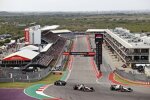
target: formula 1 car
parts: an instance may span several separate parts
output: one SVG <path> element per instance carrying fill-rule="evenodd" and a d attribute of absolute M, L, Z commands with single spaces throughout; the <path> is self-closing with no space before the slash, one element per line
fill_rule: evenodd
<path fill-rule="evenodd" d="M 83 84 L 79 84 L 77 85 L 76 85 L 72 88 L 75 90 L 77 90 L 87 92 L 94 92 L 95 91 L 93 87 L 88 87 Z"/>
<path fill-rule="evenodd" d="M 59 86 L 65 86 L 67 83 L 65 81 L 59 80 L 57 81 L 56 82 L 55 80 L 54 85 Z"/>
<path fill-rule="evenodd" d="M 121 85 L 111 85 L 110 90 L 114 91 L 125 92 L 132 92 L 133 90 L 134 89 L 128 88 L 126 88 Z"/>

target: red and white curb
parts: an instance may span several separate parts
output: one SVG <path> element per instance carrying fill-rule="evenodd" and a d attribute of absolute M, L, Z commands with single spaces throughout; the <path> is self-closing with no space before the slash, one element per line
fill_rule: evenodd
<path fill-rule="evenodd" d="M 52 97 L 45 94 L 43 92 L 46 88 L 50 86 L 51 85 L 45 85 L 36 90 L 36 93 L 40 95 L 52 98 Z"/>

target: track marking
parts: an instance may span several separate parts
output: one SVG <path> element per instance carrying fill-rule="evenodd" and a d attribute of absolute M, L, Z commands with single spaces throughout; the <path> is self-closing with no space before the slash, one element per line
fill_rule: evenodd
<path fill-rule="evenodd" d="M 41 87 L 37 90 L 36 91 L 37 94 L 51 98 L 55 98 L 54 97 L 47 95 L 43 92 L 44 90 L 53 85 L 54 84 L 49 84 L 51 85 L 45 85 L 46 87 L 41 86 L 43 87 Z M 40 88 L 41 88 L 41 89 L 40 90 Z M 41 91 L 38 91 L 39 90 Z"/>

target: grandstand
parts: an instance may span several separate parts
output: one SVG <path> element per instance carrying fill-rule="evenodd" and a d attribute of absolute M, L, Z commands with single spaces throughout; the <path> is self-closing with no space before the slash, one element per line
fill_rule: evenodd
<path fill-rule="evenodd" d="M 71 45 L 69 44 L 65 44 L 67 43 L 67 39 L 59 36 L 59 34 L 54 33 L 50 30 L 47 28 L 42 28 L 41 31 L 41 44 L 26 44 L 26 46 L 18 49 L 18 51 L 11 54 L 3 58 L 1 66 L 5 75 L 1 75 L 2 79 L 3 77 L 2 81 L 4 82 L 4 79 L 7 78 L 6 82 L 8 81 L 12 81 L 12 78 L 14 78 L 14 80 L 19 81 L 23 80 L 23 77 L 25 77 L 24 79 L 28 80 L 30 78 L 28 77 L 29 75 L 32 79 L 34 75 L 36 79 L 37 80 L 41 79 L 41 77 L 45 77 L 50 71 L 50 68 L 51 70 L 53 64 L 55 64 L 65 49 L 66 45 Z M 30 71 L 29 70 L 30 67 L 34 68 L 36 72 L 37 75 L 35 75 Z M 15 67 L 17 67 L 17 69 L 16 71 Z M 34 35 L 35 39 L 37 38 Z M 45 71 L 46 73 L 43 72 Z M 25 71 L 25 76 L 24 74 Z M 19 67 L 19 71 L 18 69 Z M 17 70 L 17 73 L 16 72 Z M 33 75 L 30 75 L 31 74 Z M 41 76 L 42 75 L 44 76 Z"/>
<path fill-rule="evenodd" d="M 61 54 L 66 43 L 66 39 L 63 38 L 58 36 L 57 35 L 50 32 L 45 33 L 47 34 L 47 36 L 43 35 L 42 36 L 43 40 L 47 40 L 49 41 L 48 43 L 52 43 L 47 50 L 46 52 L 45 49 L 43 53 L 42 51 L 38 56 L 33 59 L 31 63 L 30 63 L 26 66 L 24 67 L 26 68 L 30 66 L 34 66 L 32 65 L 36 66 L 34 65 L 41 67 L 41 66 L 44 67 L 48 67 L 50 63 L 52 60 L 56 60 L 60 54 Z M 46 44 L 48 45 L 50 44 Z M 48 35 L 49 34 L 51 35 Z"/>
<path fill-rule="evenodd" d="M 24 47 L 20 48 L 18 52 L 13 53 L 7 57 L 3 58 L 2 63 L 3 68 L 4 66 L 8 66 L 8 65 L 12 67 L 15 66 L 25 66 L 22 68 L 27 68 L 29 66 L 48 67 L 48 66 L 53 59 L 55 59 L 56 60 L 61 53 L 65 45 L 66 41 L 66 39 L 61 37 L 56 34 L 53 33 L 49 30 L 43 30 L 41 34 L 41 38 L 44 42 L 45 43 L 40 45 L 42 46 L 28 45 Z"/>
<path fill-rule="evenodd" d="M 55 43 L 59 38 L 59 36 L 55 34 L 54 35 L 51 31 L 47 31 L 47 30 L 43 32 L 42 33 L 42 37 L 41 37 L 43 41 L 45 41 L 47 43 Z"/>

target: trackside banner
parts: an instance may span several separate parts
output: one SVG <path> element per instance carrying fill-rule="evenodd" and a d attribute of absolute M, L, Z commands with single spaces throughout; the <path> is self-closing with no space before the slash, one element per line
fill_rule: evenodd
<path fill-rule="evenodd" d="M 29 29 L 27 27 L 24 31 L 25 42 L 29 42 Z"/>

